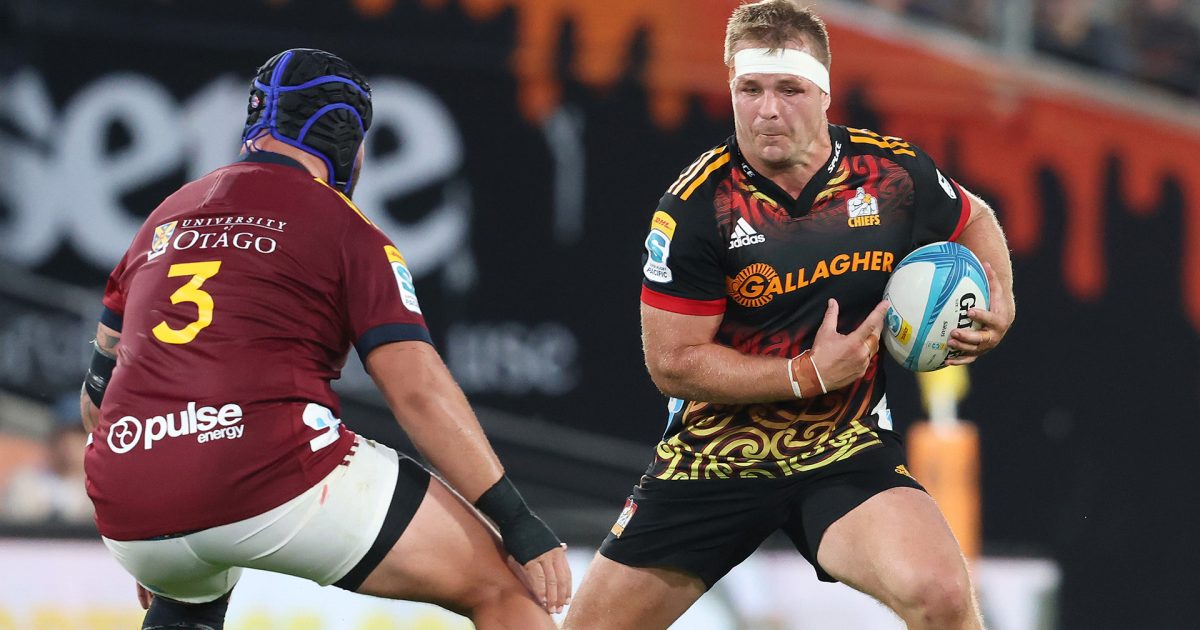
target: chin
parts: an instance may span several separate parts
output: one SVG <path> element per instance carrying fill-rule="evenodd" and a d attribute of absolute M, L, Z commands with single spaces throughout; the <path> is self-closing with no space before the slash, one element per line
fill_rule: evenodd
<path fill-rule="evenodd" d="M 759 154 L 759 158 L 763 161 L 771 165 L 776 165 L 787 161 L 790 153 L 782 147 L 775 145 L 769 145 L 760 149 Z"/>

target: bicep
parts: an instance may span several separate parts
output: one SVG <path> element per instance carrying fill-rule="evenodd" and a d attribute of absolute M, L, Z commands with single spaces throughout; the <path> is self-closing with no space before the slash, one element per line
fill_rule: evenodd
<path fill-rule="evenodd" d="M 391 409 L 399 415 L 406 409 L 420 404 L 424 401 L 448 393 L 446 389 L 456 389 L 453 380 L 436 350 L 428 343 L 421 341 L 396 341 L 381 345 L 371 350 L 364 360 L 364 366 L 380 390 Z"/>
<path fill-rule="evenodd" d="M 967 247 L 986 260 L 985 254 L 994 254 L 996 250 L 1003 251 L 1007 258 L 1007 244 L 1002 230 L 993 210 L 984 200 L 963 188 L 969 204 L 970 215 L 962 232 L 957 240 L 961 245 Z"/>
<path fill-rule="evenodd" d="M 647 366 L 653 371 L 668 366 L 674 359 L 689 348 L 711 343 L 723 319 L 723 315 L 689 315 L 672 312 L 641 303 L 641 316 L 643 344 Z"/>

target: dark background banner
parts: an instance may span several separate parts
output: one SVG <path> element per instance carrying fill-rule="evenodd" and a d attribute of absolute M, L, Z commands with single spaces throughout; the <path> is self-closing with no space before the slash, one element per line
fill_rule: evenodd
<path fill-rule="evenodd" d="M 410 262 L 435 341 L 472 400 L 485 407 L 645 444 L 646 460 L 665 422 L 664 404 L 642 366 L 637 316 L 641 244 L 655 202 L 680 169 L 732 131 L 719 57 L 722 28 L 732 2 L 387 2 L 352 2 L 174 3 L 14 2 L 0 33 L 10 63 L 0 81 L 0 257 L 39 275 L 87 288 L 96 294 L 143 217 L 177 186 L 235 157 L 249 78 L 255 66 L 283 48 L 311 45 L 343 54 L 373 79 L 376 113 L 367 166 L 355 201 L 390 234 Z M 1063 86 L 1035 70 L 983 61 L 981 52 L 940 54 L 905 33 L 878 31 L 833 13 L 834 121 L 906 137 L 929 151 L 949 173 L 994 204 L 1013 246 L 1019 319 L 1003 347 L 971 369 L 973 385 L 961 411 L 981 429 L 985 550 L 1050 555 L 1064 567 L 1062 622 L 1067 628 L 1178 627 L 1178 612 L 1192 609 L 1200 547 L 1193 536 L 1200 377 L 1200 173 L 1190 157 L 1200 146 L 1195 115 L 1161 106 L 1149 114 L 1093 86 Z M 4 388 L 48 399 L 78 386 L 61 351 L 6 342 L 5 357 L 41 348 L 41 364 L 22 372 L 6 362 Z M 4 301 L 3 321 L 59 340 L 78 337 L 80 328 L 45 305 Z M 889 361 L 890 400 L 902 425 L 921 416 L 913 378 Z M 369 379 L 353 372 L 343 389 L 369 390 Z"/>

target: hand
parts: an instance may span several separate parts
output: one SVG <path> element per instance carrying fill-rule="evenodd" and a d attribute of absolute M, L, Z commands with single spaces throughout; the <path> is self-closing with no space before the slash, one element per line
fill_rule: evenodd
<path fill-rule="evenodd" d="M 148 610 L 154 597 L 154 595 L 139 583 L 136 583 L 137 595 L 139 603 L 144 610 Z"/>
<path fill-rule="evenodd" d="M 835 299 L 830 299 L 824 318 L 816 334 L 811 352 L 813 365 L 819 373 L 827 391 L 837 390 L 855 382 L 863 376 L 879 348 L 884 316 L 890 304 L 886 301 L 881 301 L 857 329 L 844 336 L 837 332 L 839 305 Z"/>
<path fill-rule="evenodd" d="M 520 578 L 527 588 L 549 613 L 561 613 L 564 605 L 570 605 L 573 587 L 570 568 L 566 560 L 565 551 L 567 547 L 564 542 L 558 547 L 548 551 L 521 566 L 509 555 L 508 560 L 510 568 Z"/>
<path fill-rule="evenodd" d="M 961 328 L 953 330 L 948 344 L 952 351 L 953 358 L 947 359 L 946 365 L 964 365 L 972 363 L 980 356 L 994 348 L 999 344 L 1011 326 L 1013 319 L 1008 299 L 1000 282 L 997 278 L 990 263 L 984 261 L 984 268 L 989 284 L 989 305 L 991 310 L 972 308 L 967 311 L 968 318 L 982 325 L 980 329 Z"/>

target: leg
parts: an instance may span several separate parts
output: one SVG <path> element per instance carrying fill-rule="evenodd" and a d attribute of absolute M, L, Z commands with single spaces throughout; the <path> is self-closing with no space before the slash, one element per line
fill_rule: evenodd
<path fill-rule="evenodd" d="M 142 625 L 142 630 L 223 630 L 225 615 L 229 602 L 230 592 L 223 596 L 211 602 L 200 604 L 188 604 L 158 596 L 153 598 Z"/>
<path fill-rule="evenodd" d="M 498 539 L 467 504 L 435 478 L 418 509 L 399 540 L 362 583 L 357 592 L 383 597 L 434 603 L 469 617 L 481 629 L 555 629 L 553 621 L 507 564 L 507 557 Z"/>
<path fill-rule="evenodd" d="M 752 553 L 787 517 L 787 510 L 780 508 L 788 483 L 774 480 L 667 481 L 644 477 L 626 501 L 626 505 L 589 568 L 568 612 L 564 627 L 574 630 L 652 630 L 665 628 L 675 621 L 709 588 Z"/>
<path fill-rule="evenodd" d="M 698 578 L 687 573 L 669 569 L 630 567 L 611 560 L 597 553 L 588 570 L 564 622 L 563 630 L 590 630 L 602 628 L 609 630 L 650 630 L 668 627 L 694 603 L 706 590 L 704 583 Z"/>
<path fill-rule="evenodd" d="M 965 561 L 951 531 L 931 497 L 915 488 L 897 487 L 879 493 L 862 503 L 829 526 L 820 542 L 817 557 L 820 566 L 834 578 L 878 599 L 898 613 L 911 629 L 982 630 L 982 620 L 973 594 Z"/>

